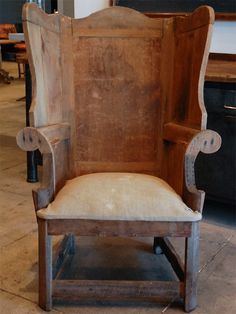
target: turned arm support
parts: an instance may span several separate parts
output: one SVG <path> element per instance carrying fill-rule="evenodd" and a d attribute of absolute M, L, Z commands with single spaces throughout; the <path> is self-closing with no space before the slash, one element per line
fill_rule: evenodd
<path fill-rule="evenodd" d="M 57 124 L 39 128 L 27 127 L 21 130 L 17 135 L 17 143 L 20 148 L 25 151 L 33 151 L 39 149 L 43 157 L 43 167 L 42 176 L 40 179 L 40 187 L 37 191 L 33 191 L 36 210 L 37 210 L 46 206 L 53 200 L 55 194 L 64 183 L 67 178 L 69 171 L 69 150 L 70 128 L 69 124 L 65 123 Z"/>
<path fill-rule="evenodd" d="M 167 123 L 164 127 L 163 138 L 167 141 L 175 144 L 184 147 L 184 180 L 183 197 L 185 201 L 193 210 L 197 210 L 202 211 L 205 194 L 204 192 L 197 189 L 195 179 L 195 172 L 194 167 L 195 161 L 199 153 L 202 152 L 206 154 L 210 154 L 216 152 L 220 148 L 221 144 L 221 139 L 220 135 L 216 132 L 211 130 L 205 130 L 201 131 L 185 126 L 175 123 Z"/>

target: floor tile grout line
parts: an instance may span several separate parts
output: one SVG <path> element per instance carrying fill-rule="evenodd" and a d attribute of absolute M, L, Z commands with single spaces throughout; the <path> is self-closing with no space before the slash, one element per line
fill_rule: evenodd
<path fill-rule="evenodd" d="M 5 192 L 19 196 L 21 196 L 26 197 L 27 200 L 27 195 L 28 193 L 27 194 L 23 194 L 15 191 L 14 192 L 9 190 L 3 189 L 5 188 L 0 188 L 1 193 L 2 192 Z"/>
<path fill-rule="evenodd" d="M 37 228 L 34 229 L 29 232 L 30 233 L 25 234 L 19 238 L 14 240 L 14 241 L 11 242 L 2 246 L 0 246 L 1 251 L 3 248 L 4 250 L 4 248 L 16 243 L 17 242 L 25 238 L 31 234 L 37 232 Z"/>
<path fill-rule="evenodd" d="M 1 171 L 5 171 L 19 166 L 24 164 L 27 162 L 23 161 L 25 162 L 18 163 L 13 165 L 6 168 L 1 169 Z"/>
<path fill-rule="evenodd" d="M 2 288 L 0 288 L 0 291 L 22 299 L 31 303 L 38 306 L 38 303 L 27 298 L 17 294 L 13 292 L 8 291 Z M 65 314 L 64 312 L 54 308 L 53 311 L 54 312 L 60 313 L 61 314 Z"/>
<path fill-rule="evenodd" d="M 231 234 L 225 242 L 224 241 L 220 247 L 210 259 L 199 269 L 198 273 L 201 273 L 204 269 L 208 267 L 208 265 L 212 263 L 216 257 L 224 248 L 230 241 L 233 237 L 233 234 Z"/>
<path fill-rule="evenodd" d="M 0 288 L 0 292 L 1 291 L 5 293 L 7 293 L 16 297 L 18 297 L 25 300 L 29 302 L 37 305 L 37 302 L 35 302 L 27 298 L 17 294 L 13 292 L 11 292 L 2 288 Z"/>
<path fill-rule="evenodd" d="M 171 306 L 177 299 L 176 297 L 174 298 L 173 299 L 173 300 L 169 302 L 167 306 L 165 306 L 165 308 L 159 313 L 161 314 L 166 313 Z"/>

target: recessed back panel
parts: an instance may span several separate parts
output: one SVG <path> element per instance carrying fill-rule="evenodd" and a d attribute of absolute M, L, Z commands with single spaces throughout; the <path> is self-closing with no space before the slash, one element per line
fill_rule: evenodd
<path fill-rule="evenodd" d="M 93 29 L 87 29 L 77 26 L 73 40 L 74 61 L 74 76 L 76 116 L 76 129 L 77 143 L 75 149 L 77 167 L 79 174 L 94 171 L 129 171 L 156 172 L 158 165 L 158 151 L 160 120 L 160 72 L 161 38 L 162 34 L 159 23 L 155 20 L 152 29 L 143 27 L 139 30 L 136 28 L 122 27 L 114 22 L 112 31 L 103 25 Z"/>

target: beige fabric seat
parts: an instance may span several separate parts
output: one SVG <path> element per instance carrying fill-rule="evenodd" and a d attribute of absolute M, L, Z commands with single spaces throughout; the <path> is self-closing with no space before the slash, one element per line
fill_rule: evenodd
<path fill-rule="evenodd" d="M 80 176 L 67 182 L 65 186 L 60 191 L 53 202 L 46 208 L 37 212 L 38 216 L 45 219 L 88 219 L 111 220 L 133 220 L 156 221 L 197 221 L 201 219 L 201 214 L 198 212 L 194 212 L 185 205 L 179 195 L 164 181 L 159 178 L 149 175 L 129 173 L 97 173 Z"/>

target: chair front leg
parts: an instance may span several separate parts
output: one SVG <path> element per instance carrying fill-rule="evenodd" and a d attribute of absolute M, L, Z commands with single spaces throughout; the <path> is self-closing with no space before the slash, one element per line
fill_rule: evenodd
<path fill-rule="evenodd" d="M 197 305 L 197 284 L 199 265 L 199 223 L 197 222 L 193 222 L 192 225 L 192 232 L 191 237 L 187 238 L 186 237 L 185 256 L 185 292 L 184 307 L 186 312 L 189 312 L 195 309 Z"/>
<path fill-rule="evenodd" d="M 38 252 L 39 258 L 38 256 L 39 264 L 39 306 L 46 311 L 50 311 L 52 308 L 52 241 L 51 236 L 48 235 L 47 225 L 47 221 L 42 219 L 38 219 Z"/>

